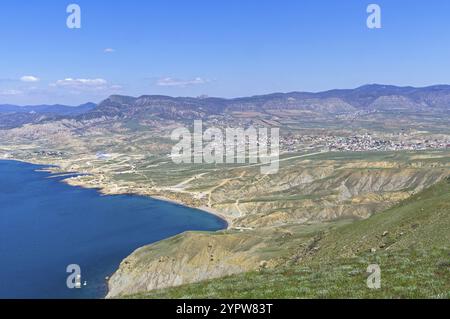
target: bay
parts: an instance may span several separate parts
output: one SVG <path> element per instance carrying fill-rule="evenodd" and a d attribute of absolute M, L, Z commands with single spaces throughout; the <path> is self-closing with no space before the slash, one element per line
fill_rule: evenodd
<path fill-rule="evenodd" d="M 0 298 L 103 298 L 107 292 L 106 277 L 111 275 L 118 267 L 121 261 L 137 248 L 189 230 L 213 231 L 226 228 L 226 222 L 216 216 L 191 208 L 142 196 L 126 195 L 103 196 L 96 190 L 70 186 L 62 182 L 65 177 L 56 177 L 45 171 L 39 171 L 45 167 L 14 161 L 0 160 Z M 67 276 L 66 267 L 71 264 L 78 264 L 81 269 L 81 282 L 87 284 L 78 289 L 69 289 L 66 284 Z"/>

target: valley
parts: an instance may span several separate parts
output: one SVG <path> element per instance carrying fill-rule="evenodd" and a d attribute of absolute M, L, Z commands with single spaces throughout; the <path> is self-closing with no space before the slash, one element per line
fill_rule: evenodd
<path fill-rule="evenodd" d="M 397 220 L 389 214 L 437 185 L 444 187 L 450 172 L 450 87 L 407 88 L 373 85 L 351 90 L 337 90 L 319 93 L 289 93 L 233 99 L 203 98 L 175 98 L 160 96 L 143 96 L 139 98 L 112 96 L 90 111 L 37 123 L 29 123 L 0 131 L 0 157 L 50 166 L 46 170 L 58 174 L 77 172 L 78 176 L 69 176 L 64 182 L 74 186 L 97 189 L 104 194 L 136 194 L 169 200 L 216 214 L 228 222 L 229 230 L 212 233 L 185 233 L 139 249 L 123 261 L 119 269 L 109 280 L 109 297 L 132 295 L 141 297 L 190 295 L 191 288 L 185 284 L 194 284 L 199 297 L 209 296 L 210 285 L 220 287 L 211 296 L 230 296 L 228 285 L 237 280 L 252 280 L 264 286 L 259 276 L 266 274 L 275 280 L 292 280 L 284 275 L 304 270 L 307 277 L 332 271 L 318 270 L 313 262 L 326 260 L 328 266 L 340 265 L 340 258 L 361 258 L 368 261 L 372 256 L 367 251 L 381 249 L 379 259 L 388 258 L 392 243 L 379 243 L 379 236 L 392 228 Z M 175 164 L 170 155 L 174 143 L 170 134 L 180 126 L 192 128 L 195 119 L 202 119 L 205 128 L 212 127 L 280 127 L 280 143 L 279 170 L 277 174 L 260 174 L 261 163 L 223 164 Z M 424 230 L 423 236 L 409 243 L 422 254 L 428 254 L 426 245 L 422 245 L 429 236 Z M 433 253 L 438 260 L 448 252 L 445 241 L 440 241 Z M 376 234 L 366 226 L 374 220 L 380 224 Z M 435 224 L 434 232 L 446 237 L 446 230 Z M 257 296 L 274 297 L 265 286 Z M 359 229 L 365 229 L 366 235 L 359 233 L 350 239 L 345 236 Z M 449 212 L 445 205 L 439 212 L 446 221 Z M 321 293 L 319 287 L 304 294 Z M 408 248 L 399 241 L 394 247 Z M 216 282 L 208 280 L 225 277 Z M 334 296 L 332 291 L 322 295 Z M 292 263 L 301 268 L 290 268 Z M 379 216 L 385 216 L 387 225 Z M 294 296 L 287 291 L 284 296 Z"/>

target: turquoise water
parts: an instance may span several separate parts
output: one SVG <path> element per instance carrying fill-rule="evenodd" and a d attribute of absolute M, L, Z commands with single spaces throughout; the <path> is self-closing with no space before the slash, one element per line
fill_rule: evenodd
<path fill-rule="evenodd" d="M 111 275 L 117 268 L 121 260 L 137 248 L 188 230 L 218 230 L 226 227 L 226 223 L 215 216 L 190 208 L 144 197 L 128 195 L 102 196 L 95 190 L 69 186 L 61 182 L 64 177 L 52 177 L 50 173 L 37 171 L 41 166 L 12 161 L 0 161 L 0 298 L 103 298 L 107 292 L 105 277 Z M 81 268 L 81 281 L 87 283 L 79 289 L 69 289 L 65 283 L 70 274 L 65 271 L 68 264 L 78 264 Z"/>

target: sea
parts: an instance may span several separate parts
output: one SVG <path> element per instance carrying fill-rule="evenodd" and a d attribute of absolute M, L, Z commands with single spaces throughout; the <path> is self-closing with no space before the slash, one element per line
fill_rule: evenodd
<path fill-rule="evenodd" d="M 214 231 L 226 228 L 228 223 L 218 217 L 199 210 L 147 197 L 132 195 L 102 195 L 97 190 L 71 186 L 61 181 L 68 176 L 53 175 L 45 170 L 45 166 L 30 164 L 16 161 L 0 160 L 0 299 L 93 299 L 104 298 L 107 293 L 107 278 L 113 274 L 122 260 L 138 248 L 187 231 Z"/>

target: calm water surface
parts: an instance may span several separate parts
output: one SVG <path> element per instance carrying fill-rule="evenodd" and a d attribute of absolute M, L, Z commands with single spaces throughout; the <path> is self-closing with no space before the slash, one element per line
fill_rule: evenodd
<path fill-rule="evenodd" d="M 128 195 L 102 196 L 95 190 L 69 186 L 61 182 L 64 177 L 55 177 L 46 172 L 40 172 L 41 166 L 12 161 L 0 161 L 0 298 L 103 298 L 107 292 L 105 277 L 111 275 L 117 268 L 121 260 L 139 247 L 174 235 L 189 230 L 218 230 L 226 227 L 226 223 L 215 216 L 193 209 L 145 197 Z M 66 282 L 68 275 L 65 268 L 70 264 L 78 264 L 81 268 L 82 281 L 88 284 L 80 289 L 67 289 Z"/>

